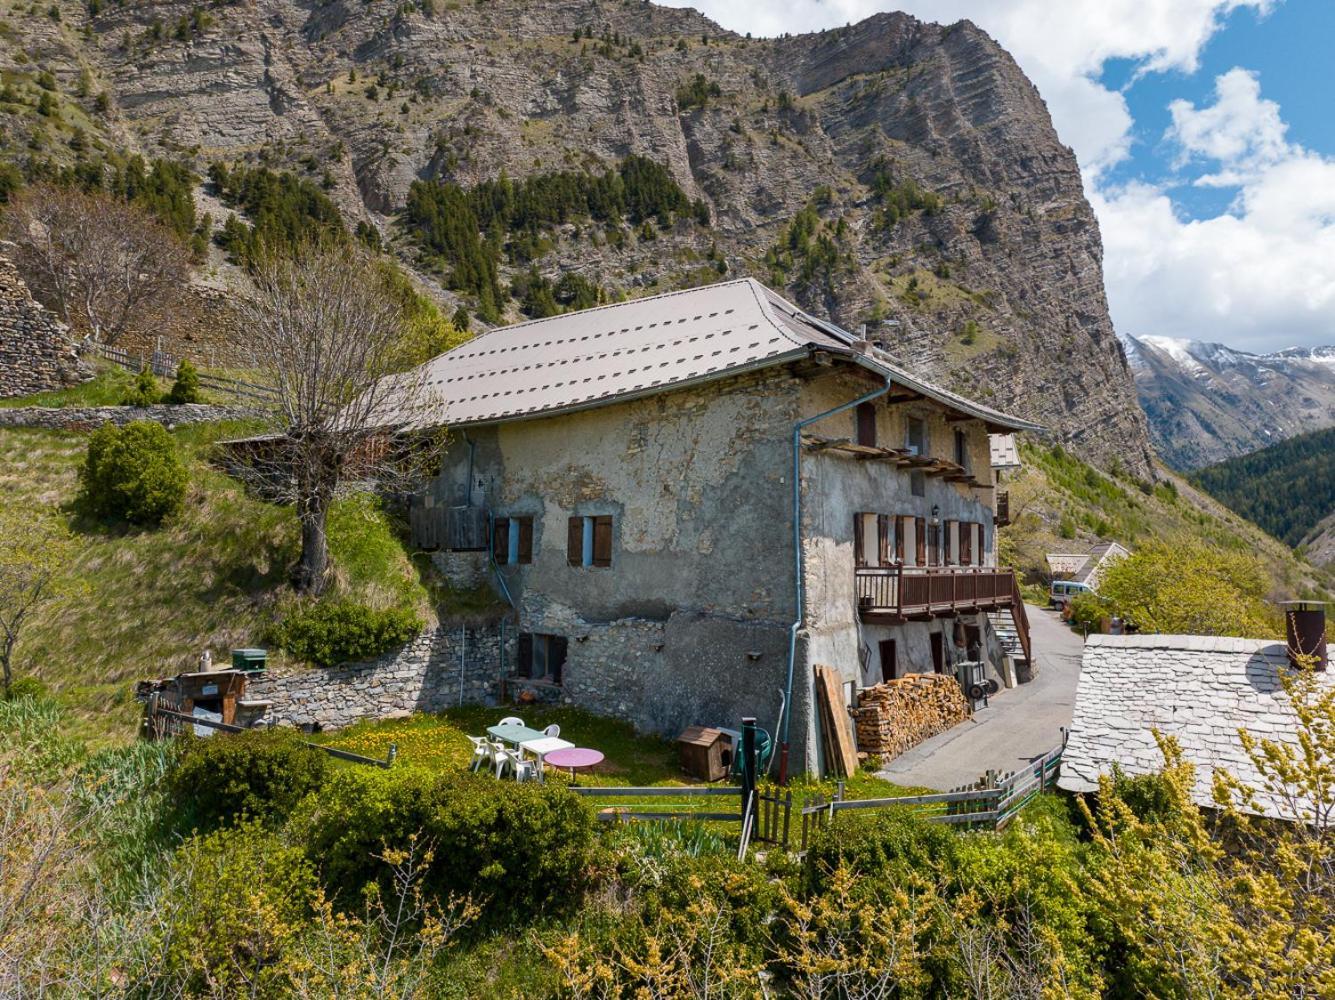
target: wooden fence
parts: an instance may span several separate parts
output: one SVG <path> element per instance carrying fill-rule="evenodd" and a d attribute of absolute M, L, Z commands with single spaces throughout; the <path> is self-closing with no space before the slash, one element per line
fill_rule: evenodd
<path fill-rule="evenodd" d="M 181 358 L 158 349 L 148 353 L 136 352 L 92 341 L 85 341 L 80 346 L 81 352 L 90 353 L 130 371 L 137 373 L 147 368 L 157 376 L 165 378 L 175 378 Z M 206 372 L 200 372 L 199 377 L 200 386 L 237 397 L 262 402 L 272 401 L 278 394 L 272 387 Z"/>
<path fill-rule="evenodd" d="M 817 830 L 835 822 L 839 813 L 894 808 L 912 808 L 924 814 L 927 821 L 977 828 L 1003 829 L 1035 795 L 1054 784 L 1059 770 L 1065 741 L 1026 767 L 1003 776 L 991 771 L 972 785 L 941 793 L 873 799 L 844 799 L 842 781 L 836 794 L 828 800 L 819 795 L 808 799 L 801 809 L 801 850 L 805 851 Z"/>
<path fill-rule="evenodd" d="M 151 698 L 144 715 L 145 736 L 150 739 L 162 739 L 193 732 L 193 727 L 202 727 L 227 733 L 245 732 L 248 728 L 190 715 L 164 706 L 158 698 Z M 367 757 L 334 747 L 303 740 L 304 745 L 318 749 L 333 757 L 350 762 L 388 768 L 397 760 L 397 744 L 391 743 L 386 758 L 380 759 Z"/>

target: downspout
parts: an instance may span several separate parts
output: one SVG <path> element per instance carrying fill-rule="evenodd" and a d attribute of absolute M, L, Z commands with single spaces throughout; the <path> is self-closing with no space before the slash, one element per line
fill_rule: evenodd
<path fill-rule="evenodd" d="M 831 409 L 796 422 L 793 429 L 792 447 L 793 463 L 793 529 L 796 612 L 796 620 L 791 624 L 784 702 L 779 770 L 779 784 L 786 784 L 789 747 L 789 728 L 792 704 L 797 634 L 804 622 L 803 556 L 801 529 L 801 431 L 813 423 L 848 410 L 886 394 L 892 386 L 888 378 L 882 387 Z"/>
<path fill-rule="evenodd" d="M 494 517 L 487 509 L 487 558 L 500 588 L 502 595 L 513 610 L 517 613 L 517 607 L 499 567 L 494 558 L 494 547 L 491 543 L 494 531 Z M 468 446 L 468 475 L 466 485 L 468 506 L 472 507 L 474 459 L 476 443 L 465 433 L 464 439 Z M 503 616 L 499 621 L 498 660 L 498 670 L 500 682 L 503 688 L 505 672 L 505 620 Z M 461 702 L 463 680 L 461 667 Z"/>

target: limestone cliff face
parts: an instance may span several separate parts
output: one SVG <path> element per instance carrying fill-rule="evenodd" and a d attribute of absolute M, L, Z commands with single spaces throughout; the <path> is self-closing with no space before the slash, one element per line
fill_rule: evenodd
<path fill-rule="evenodd" d="M 1148 435 L 1103 293 L 1100 236 L 1071 151 L 1059 142 L 1041 98 L 1005 51 L 969 21 L 945 27 L 885 13 L 843 30 L 758 41 L 724 31 L 695 12 L 624 0 L 522 0 L 390 2 L 386 0 L 257 0 L 207 9 L 213 23 L 190 25 L 192 3 L 106 4 L 85 37 L 86 9 L 70 0 L 60 23 L 24 24 L 0 40 L 0 66 L 23 74 L 50 67 L 64 96 L 107 142 L 208 161 L 248 158 L 324 175 L 350 219 L 375 222 L 408 263 L 417 262 L 416 249 L 392 221 L 413 179 L 439 177 L 462 182 L 606 163 L 636 152 L 666 164 L 689 195 L 705 199 L 714 218 L 710 231 L 692 226 L 614 247 L 571 225 L 538 264 L 549 275 L 571 268 L 615 291 L 633 295 L 716 279 L 721 256 L 730 275 L 749 273 L 785 288 L 807 308 L 883 342 L 906 364 L 991 403 L 1043 421 L 1084 455 L 1150 474 Z M 838 249 L 834 258 L 814 263 L 771 254 L 794 217 L 810 204 Z M 886 220 L 887 188 L 925 192 L 930 203 Z M 684 109 L 676 94 L 699 73 L 719 93 Z M 10 142 L 28 138 L 31 118 L 11 123 Z M 112 97 L 109 114 L 90 110 L 102 88 Z"/>

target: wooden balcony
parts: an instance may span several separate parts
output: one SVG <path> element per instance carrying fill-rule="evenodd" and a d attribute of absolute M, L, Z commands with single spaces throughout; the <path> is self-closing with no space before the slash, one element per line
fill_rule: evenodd
<path fill-rule="evenodd" d="M 887 567 L 861 567 L 855 570 L 858 608 L 864 620 L 893 623 L 959 613 L 970 613 L 1008 607 L 1019 599 L 1014 570 L 988 567 L 935 567 L 891 566 Z"/>

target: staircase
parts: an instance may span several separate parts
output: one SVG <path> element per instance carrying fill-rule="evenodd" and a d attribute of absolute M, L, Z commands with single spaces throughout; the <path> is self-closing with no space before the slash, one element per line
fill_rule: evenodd
<path fill-rule="evenodd" d="M 1029 662 L 1030 658 L 1028 624 L 1022 603 L 1014 603 L 994 611 L 988 612 L 987 616 L 1004 651 L 1015 661 Z M 1015 614 L 1018 607 L 1019 621 Z"/>

